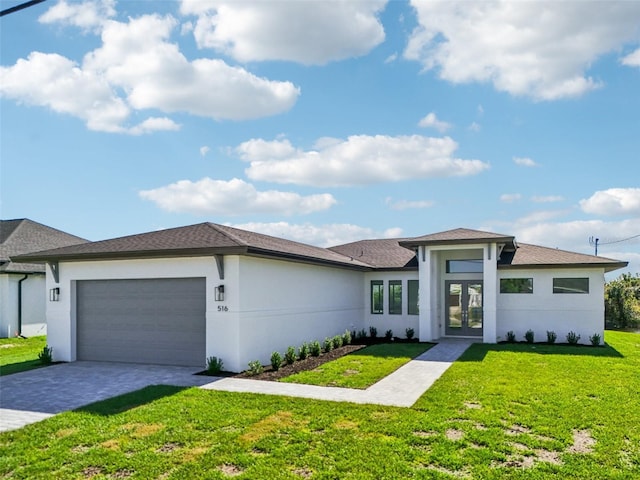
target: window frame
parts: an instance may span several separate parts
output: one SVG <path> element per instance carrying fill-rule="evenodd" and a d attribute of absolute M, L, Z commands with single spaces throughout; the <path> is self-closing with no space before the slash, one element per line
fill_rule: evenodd
<path fill-rule="evenodd" d="M 381 280 L 371 280 L 370 285 L 370 313 L 374 315 L 384 314 L 384 282 Z M 375 294 L 376 290 L 379 296 L 379 307 L 377 310 L 376 307 Z"/>
<path fill-rule="evenodd" d="M 419 280 L 411 279 L 407 281 L 407 311 L 408 315 L 419 315 Z M 413 303 L 412 292 L 412 285 L 415 285 L 414 290 L 415 300 Z"/>
<path fill-rule="evenodd" d="M 484 273 L 484 259 L 473 258 L 471 259 L 447 259 L 445 263 L 445 272 L 448 274 L 457 274 Z M 479 269 L 470 268 L 468 269 L 461 268 L 452 270 L 452 265 L 464 265 L 465 263 L 469 265 L 478 265 Z"/>
<path fill-rule="evenodd" d="M 554 277 L 552 284 L 552 290 L 553 294 L 567 294 L 571 295 L 580 294 L 590 294 L 590 277 Z M 574 288 L 572 292 L 571 285 L 557 285 L 557 281 L 559 283 L 562 281 L 586 281 L 586 289 L 578 289 Z"/>
<path fill-rule="evenodd" d="M 534 294 L 534 283 L 532 277 L 518 277 L 516 278 L 500 278 L 499 290 L 500 294 Z M 529 290 L 523 291 L 522 290 L 516 291 L 507 291 L 503 290 L 503 281 L 505 282 L 512 281 L 510 282 L 517 281 L 529 281 Z"/>
<path fill-rule="evenodd" d="M 389 315 L 402 315 L 402 280 L 389 280 L 388 284 L 389 296 L 388 309 Z M 395 289 L 399 287 L 399 292 Z"/>

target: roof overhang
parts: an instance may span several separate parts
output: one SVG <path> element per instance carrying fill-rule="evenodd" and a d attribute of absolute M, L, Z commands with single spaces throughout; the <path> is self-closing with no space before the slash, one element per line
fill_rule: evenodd
<path fill-rule="evenodd" d="M 629 262 L 621 261 L 619 262 L 603 263 L 583 263 L 561 264 L 498 264 L 497 267 L 500 270 L 520 270 L 543 269 L 604 269 L 605 272 L 610 272 L 621 268 L 625 268 Z"/>
<path fill-rule="evenodd" d="M 454 239 L 442 240 L 419 240 L 409 239 L 400 241 L 398 244 L 406 248 L 413 249 L 420 246 L 442 246 L 465 245 L 478 245 L 490 243 L 504 244 L 513 246 L 515 249 L 515 237 L 489 237 L 485 238 Z"/>

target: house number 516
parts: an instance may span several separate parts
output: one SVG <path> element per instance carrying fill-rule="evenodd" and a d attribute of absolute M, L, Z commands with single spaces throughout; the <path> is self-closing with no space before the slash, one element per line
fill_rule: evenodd
<path fill-rule="evenodd" d="M 229 307 L 220 305 L 219 307 L 218 305 L 218 312 L 228 312 L 228 308 Z"/>

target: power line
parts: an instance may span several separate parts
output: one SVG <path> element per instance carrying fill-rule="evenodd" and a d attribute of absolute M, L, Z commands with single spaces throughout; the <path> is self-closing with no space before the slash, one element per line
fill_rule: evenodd
<path fill-rule="evenodd" d="M 601 242 L 599 238 L 591 237 L 589 239 L 589 244 L 595 248 L 595 255 L 598 256 L 598 247 L 601 245 L 608 245 L 625 242 L 640 237 L 640 233 L 629 237 L 617 240 L 613 240 L 605 242 Z"/>
<path fill-rule="evenodd" d="M 36 5 L 45 1 L 47 0 L 31 0 L 20 4 L 0 11 L 0 17 L 1 17 L 8 14 L 13 13 L 26 8 Z"/>

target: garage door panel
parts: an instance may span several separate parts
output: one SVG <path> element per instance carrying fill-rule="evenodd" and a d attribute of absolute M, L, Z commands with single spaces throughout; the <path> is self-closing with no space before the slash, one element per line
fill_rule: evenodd
<path fill-rule="evenodd" d="M 205 359 L 205 341 L 206 283 L 204 278 L 105 280 L 79 281 L 77 285 L 77 358 L 81 360 L 112 361 L 203 366 Z"/>

